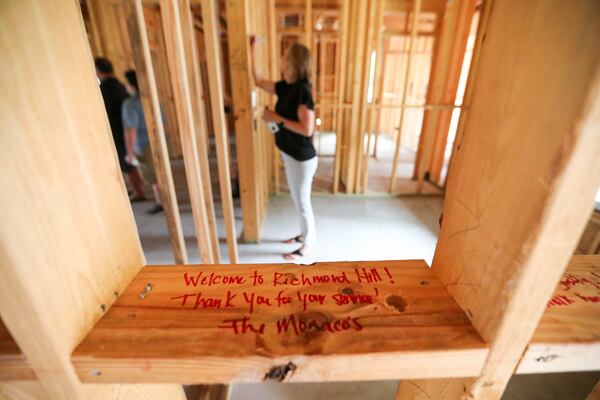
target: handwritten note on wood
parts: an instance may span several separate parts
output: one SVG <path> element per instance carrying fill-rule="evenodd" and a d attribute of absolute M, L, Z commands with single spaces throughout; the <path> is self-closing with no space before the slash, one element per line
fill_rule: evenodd
<path fill-rule="evenodd" d="M 307 266 L 291 264 L 145 267 L 90 333 L 73 355 L 73 362 L 82 368 L 81 378 L 99 382 L 107 376 L 106 365 L 99 376 L 89 379 L 91 365 L 99 366 L 98 360 L 147 360 L 140 367 L 152 372 L 163 366 L 162 360 L 172 362 L 191 360 L 220 360 L 208 373 L 205 366 L 203 379 L 195 382 L 254 381 L 269 374 L 263 367 L 250 371 L 247 367 L 250 360 L 266 365 L 281 362 L 286 365 L 293 360 L 296 367 L 316 356 L 323 367 L 323 356 L 358 356 L 373 357 L 399 353 L 438 352 L 446 358 L 454 357 L 448 350 L 464 350 L 467 355 L 461 362 L 472 365 L 475 371 L 485 355 L 485 345 L 462 310 L 423 261 L 394 261 L 320 263 Z M 392 369 L 386 362 L 369 369 L 373 373 L 383 366 L 378 376 L 388 376 L 399 368 L 407 368 L 396 363 Z M 303 368 L 296 368 L 296 376 L 306 373 Z M 426 358 L 423 354 L 416 363 L 425 362 Z M 336 377 L 335 371 L 327 371 L 330 377 Z"/>
<path fill-rule="evenodd" d="M 577 255 L 572 258 L 555 291 L 547 306 L 547 307 L 531 342 L 558 343 L 595 342 L 600 342 L 600 256 L 596 255 L 587 256 Z"/>
<path fill-rule="evenodd" d="M 546 308 L 544 313 L 518 368 L 516 373 L 547 373 L 573 371 L 587 371 L 600 369 L 600 304 L 598 300 L 600 293 L 600 255 L 574 255 L 570 262 Z"/>

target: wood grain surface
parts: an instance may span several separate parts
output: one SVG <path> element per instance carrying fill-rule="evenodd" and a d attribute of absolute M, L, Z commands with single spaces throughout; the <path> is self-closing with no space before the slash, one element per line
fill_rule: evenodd
<path fill-rule="evenodd" d="M 36 380 L 36 375 L 10 333 L 2 321 L 0 319 L 0 381 L 25 380 Z"/>
<path fill-rule="evenodd" d="M 572 259 L 568 267 L 550 300 L 525 354 L 518 368 L 516 373 L 542 373 L 572 371 L 600 370 L 600 255 L 576 255 Z"/>
<path fill-rule="evenodd" d="M 264 380 L 269 376 L 294 381 L 384 379 L 418 376 L 474 376 L 479 373 L 487 352 L 485 344 L 471 325 L 467 317 L 423 261 L 399 261 L 320 263 L 306 266 L 289 264 L 207 266 L 146 266 L 73 354 L 72 359 L 80 378 L 87 382 L 168 382 L 191 383 L 251 382 Z"/>

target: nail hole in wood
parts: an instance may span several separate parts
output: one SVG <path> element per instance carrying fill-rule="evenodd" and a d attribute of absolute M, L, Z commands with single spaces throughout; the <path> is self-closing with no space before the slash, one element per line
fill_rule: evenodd
<path fill-rule="evenodd" d="M 281 382 L 286 379 L 286 378 L 290 372 L 293 374 L 297 367 L 294 363 L 290 362 L 285 365 L 275 366 L 270 369 L 265 375 L 264 380 L 275 380 Z"/>

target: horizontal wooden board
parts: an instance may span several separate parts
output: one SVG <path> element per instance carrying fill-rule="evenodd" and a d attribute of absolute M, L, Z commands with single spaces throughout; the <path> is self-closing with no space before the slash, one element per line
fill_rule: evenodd
<path fill-rule="evenodd" d="M 310 265 L 283 264 L 200 266 L 146 266 L 75 351 L 71 359 L 83 382 L 154 382 L 203 383 L 258 382 L 269 378 L 296 381 L 330 381 L 370 379 L 430 378 L 452 376 L 476 376 L 480 371 L 487 353 L 486 346 L 464 313 L 423 260 L 396 261 L 318 263 Z"/>
<path fill-rule="evenodd" d="M 600 255 L 576 255 L 571 259 L 570 263 L 547 306 L 546 310 L 522 360 L 516 373 L 538 373 L 595 370 L 600 370 Z"/>
<path fill-rule="evenodd" d="M 0 381 L 25 380 L 36 380 L 36 376 L 25 357 L 2 321 L 0 319 Z"/>

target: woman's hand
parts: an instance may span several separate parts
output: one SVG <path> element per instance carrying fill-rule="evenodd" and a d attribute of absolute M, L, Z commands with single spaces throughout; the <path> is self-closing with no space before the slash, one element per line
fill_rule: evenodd
<path fill-rule="evenodd" d="M 282 118 L 275 112 L 266 107 L 265 108 L 263 115 L 263 119 L 268 122 L 273 122 L 278 123 L 282 122 Z"/>

